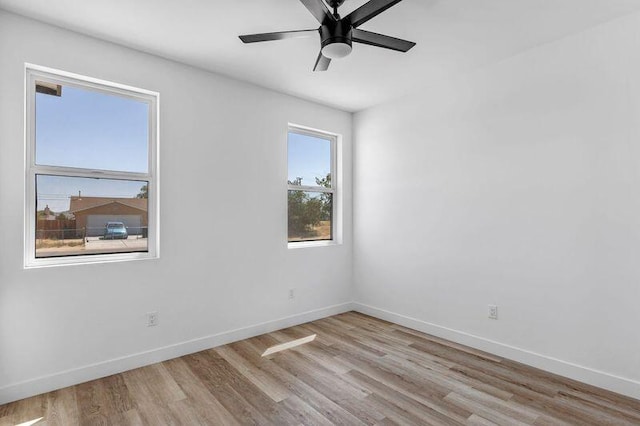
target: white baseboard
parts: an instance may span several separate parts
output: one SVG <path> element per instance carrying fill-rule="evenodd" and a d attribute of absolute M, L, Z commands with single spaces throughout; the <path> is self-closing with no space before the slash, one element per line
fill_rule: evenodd
<path fill-rule="evenodd" d="M 477 349 L 572 379 L 637 399 L 640 399 L 640 382 L 551 357 L 460 331 L 388 311 L 354 301 L 353 307 L 355 311 L 426 333 Z"/>
<path fill-rule="evenodd" d="M 0 388 L 0 404 L 6 403 L 148 365 L 189 354 L 285 328 L 352 310 L 481 350 L 512 360 L 582 382 L 635 398 L 640 400 L 640 382 L 526 350 L 470 334 L 360 303 L 355 302 L 335 305 L 192 340 L 152 350 L 105 361 L 13 384 Z"/>
<path fill-rule="evenodd" d="M 343 303 L 245 327 L 179 343 L 151 350 L 76 368 L 13 384 L 0 388 L 0 405 L 28 397 L 107 376 L 208 349 L 259 335 L 352 310 L 352 303 Z"/>

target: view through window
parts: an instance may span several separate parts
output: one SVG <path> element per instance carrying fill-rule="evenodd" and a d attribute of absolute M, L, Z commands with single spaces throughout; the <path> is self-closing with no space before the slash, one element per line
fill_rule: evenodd
<path fill-rule="evenodd" d="M 288 242 L 323 241 L 330 241 L 334 239 L 335 160 L 335 137 L 324 134 L 299 129 L 291 128 L 288 134 Z"/>
<path fill-rule="evenodd" d="M 30 128 L 28 168 L 30 177 L 31 221 L 29 240 L 32 259 L 60 259 L 89 255 L 107 255 L 150 252 L 150 238 L 156 238 L 151 226 L 155 184 L 151 145 L 154 141 L 153 118 L 155 99 L 151 96 L 102 86 L 34 72 L 30 77 L 32 107 L 28 109 Z"/>
<path fill-rule="evenodd" d="M 37 198 L 35 248 L 37 258 L 60 256 L 138 252 L 148 252 L 148 195 L 146 190 L 149 182 L 46 175 L 38 174 L 36 178 L 36 194 Z"/>

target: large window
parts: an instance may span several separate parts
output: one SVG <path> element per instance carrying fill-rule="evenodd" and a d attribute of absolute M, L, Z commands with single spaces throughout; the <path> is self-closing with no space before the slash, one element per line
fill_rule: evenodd
<path fill-rule="evenodd" d="M 337 206 L 336 190 L 337 186 L 336 171 L 336 151 L 337 139 L 335 135 L 313 131 L 297 127 L 290 127 L 288 134 L 288 243 L 295 245 L 307 245 L 312 242 L 336 242 L 336 219 Z"/>
<path fill-rule="evenodd" d="M 158 256 L 157 93 L 28 65 L 26 100 L 26 177 L 27 181 L 25 235 L 25 267 L 151 258 Z"/>

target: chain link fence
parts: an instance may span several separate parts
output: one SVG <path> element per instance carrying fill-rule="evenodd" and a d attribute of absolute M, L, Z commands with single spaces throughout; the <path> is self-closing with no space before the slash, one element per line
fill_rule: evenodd
<path fill-rule="evenodd" d="M 91 240 L 96 240 L 118 238 L 123 238 L 123 236 L 118 236 L 108 235 L 106 227 L 88 227 L 77 229 L 36 229 L 36 246 L 44 247 L 49 246 L 67 246 L 84 245 Z M 125 239 L 143 239 L 148 237 L 148 227 L 142 226 L 140 227 L 126 227 L 127 234 Z"/>

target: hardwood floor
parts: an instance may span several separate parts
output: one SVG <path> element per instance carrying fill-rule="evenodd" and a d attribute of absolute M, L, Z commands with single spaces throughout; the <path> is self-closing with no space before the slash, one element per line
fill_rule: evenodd
<path fill-rule="evenodd" d="M 640 425 L 640 402 L 396 325 L 353 312 L 349 312 L 276 332 L 0 406 L 0 425 L 13 425 L 43 417 L 36 425 L 235 425 L 239 424 L 310 425 L 344 424 L 349 425 L 494 425 Z M 263 357 L 265 350 L 276 345 L 317 334 L 315 341 Z"/>

